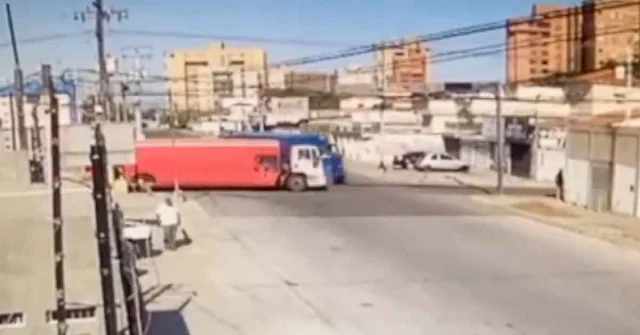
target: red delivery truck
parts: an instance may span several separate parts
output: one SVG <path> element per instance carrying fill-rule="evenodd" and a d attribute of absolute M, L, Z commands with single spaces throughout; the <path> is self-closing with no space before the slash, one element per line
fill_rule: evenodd
<path fill-rule="evenodd" d="M 327 184 L 327 177 L 324 172 L 319 151 L 314 145 L 293 145 L 288 148 L 282 148 L 282 142 L 276 140 L 201 138 L 199 139 L 150 139 L 137 142 L 135 150 L 136 164 L 125 169 L 125 175 L 129 180 L 137 183 L 141 181 L 151 186 L 162 188 L 173 187 L 176 181 L 180 187 L 241 188 L 245 187 L 266 188 L 287 188 L 293 191 L 303 191 L 309 188 L 325 188 Z"/>

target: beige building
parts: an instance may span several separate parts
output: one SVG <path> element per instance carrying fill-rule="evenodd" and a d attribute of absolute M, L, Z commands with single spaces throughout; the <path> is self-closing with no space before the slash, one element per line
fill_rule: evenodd
<path fill-rule="evenodd" d="M 385 91 L 395 93 L 400 93 L 423 92 L 430 77 L 430 53 L 429 49 L 424 47 L 423 43 L 417 39 L 413 38 L 408 38 L 400 41 L 392 45 L 386 45 L 375 53 L 375 60 L 377 67 L 377 87 Z"/>
<path fill-rule="evenodd" d="M 323 72 L 305 71 L 301 71 L 288 68 L 278 68 L 274 69 L 269 69 L 269 89 L 292 90 L 301 90 L 317 92 L 332 92 L 335 86 L 335 76 L 332 74 Z"/>
<path fill-rule="evenodd" d="M 265 71 L 267 59 L 267 52 L 261 48 L 231 47 L 222 42 L 216 42 L 202 48 L 179 50 L 170 53 L 166 61 L 166 70 L 169 81 L 170 100 L 177 111 L 212 111 L 218 99 L 231 97 L 248 98 L 258 96 L 265 81 Z"/>
<path fill-rule="evenodd" d="M 634 0 L 609 0 L 607 1 L 586 1 L 579 6 L 569 7 L 553 4 L 533 4 L 531 16 L 509 20 L 506 31 L 506 70 L 508 83 L 524 82 L 534 79 L 543 78 L 556 73 L 578 73 L 595 70 L 604 66 L 610 61 L 622 61 L 626 58 L 627 49 L 640 24 L 638 20 L 640 16 L 640 4 Z"/>

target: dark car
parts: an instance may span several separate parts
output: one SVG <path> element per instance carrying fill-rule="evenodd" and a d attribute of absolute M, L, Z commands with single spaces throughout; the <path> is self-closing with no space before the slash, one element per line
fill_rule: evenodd
<path fill-rule="evenodd" d="M 420 161 L 424 158 L 427 152 L 423 151 L 412 151 L 404 154 L 400 156 L 394 156 L 393 163 L 393 167 L 398 167 L 404 169 L 415 168 Z"/>

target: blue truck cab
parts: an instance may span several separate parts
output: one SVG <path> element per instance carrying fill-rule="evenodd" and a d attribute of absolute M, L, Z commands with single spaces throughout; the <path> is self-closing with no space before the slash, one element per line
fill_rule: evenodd
<path fill-rule="evenodd" d="M 316 133 L 301 133 L 279 132 L 236 132 L 221 135 L 221 137 L 232 138 L 249 138 L 272 139 L 283 141 L 290 145 L 308 144 L 317 146 L 322 154 L 325 155 L 324 163 L 327 173 L 328 179 L 335 184 L 342 184 L 346 181 L 342 156 L 337 150 L 335 146 L 331 144 L 325 135 Z"/>

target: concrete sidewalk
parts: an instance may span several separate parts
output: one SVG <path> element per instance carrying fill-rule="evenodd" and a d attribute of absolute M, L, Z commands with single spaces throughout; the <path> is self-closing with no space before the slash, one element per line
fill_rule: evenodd
<path fill-rule="evenodd" d="M 500 207 L 519 215 L 530 218 L 536 221 L 555 226 L 612 243 L 616 245 L 640 251 L 640 219 L 608 213 L 598 213 L 559 201 L 552 197 L 541 197 L 537 196 L 527 197 L 481 195 L 483 196 L 473 196 L 472 199 L 479 204 Z"/>
<path fill-rule="evenodd" d="M 296 333 L 312 334 L 317 327 L 323 328 L 322 323 L 314 319 L 313 311 L 279 278 L 265 269 L 247 244 L 226 227 L 234 223 L 230 218 L 212 217 L 193 199 L 182 204 L 183 228 L 193 239 L 191 243 L 180 247 L 174 251 L 167 251 L 149 260 L 141 260 L 139 266 L 145 274 L 141 278 L 145 302 L 151 316 L 149 333 L 158 335 L 191 334 L 283 334 L 282 327 L 300 325 Z M 258 221 L 265 223 L 263 218 L 253 218 L 252 222 Z"/>
<path fill-rule="evenodd" d="M 371 183 L 383 185 L 416 186 L 428 186 L 441 187 L 464 188 L 474 189 L 483 193 L 491 194 L 495 191 L 497 180 L 496 174 L 492 172 L 481 173 L 475 172 L 423 172 L 412 170 L 405 170 L 388 168 L 386 173 L 379 169 L 376 164 L 353 161 L 345 161 L 345 168 L 347 171 L 347 182 L 350 184 L 356 184 Z M 554 188 L 553 183 L 545 183 L 509 175 L 504 175 L 504 186 L 507 192 L 510 190 L 531 190 L 541 192 L 553 192 Z"/>

